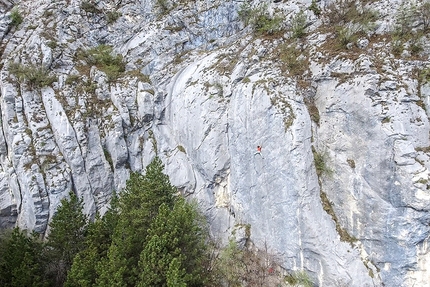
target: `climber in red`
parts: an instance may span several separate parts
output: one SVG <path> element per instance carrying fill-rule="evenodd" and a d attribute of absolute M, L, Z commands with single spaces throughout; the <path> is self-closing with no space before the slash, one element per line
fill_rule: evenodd
<path fill-rule="evenodd" d="M 254 155 L 254 156 L 258 154 L 262 157 L 263 157 L 261 153 L 261 151 L 262 147 L 259 145 L 257 147 L 257 151 Z"/>

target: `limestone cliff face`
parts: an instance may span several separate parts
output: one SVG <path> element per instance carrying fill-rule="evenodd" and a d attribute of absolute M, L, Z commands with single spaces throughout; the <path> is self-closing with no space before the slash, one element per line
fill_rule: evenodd
<path fill-rule="evenodd" d="M 113 191 L 123 188 L 130 172 L 142 170 L 157 153 L 162 158 L 172 182 L 182 193 L 198 199 L 210 222 L 213 235 L 225 241 L 235 233 L 238 240 L 249 235 L 244 230 L 250 228 L 250 239 L 259 247 L 267 245 L 287 270 L 305 269 L 317 286 L 429 286 L 430 256 L 428 244 L 430 231 L 429 148 L 430 86 L 427 82 L 430 41 L 425 35 L 419 38 L 421 50 L 414 55 L 412 39 L 401 42 L 400 56 L 393 52 L 398 44 L 390 33 L 399 9 L 404 9 L 400 1 L 367 1 L 358 7 L 379 12 L 372 29 L 345 44 L 345 48 L 335 49 L 340 34 L 333 30 L 327 17 L 334 1 L 314 2 L 323 13 L 320 18 L 308 8 L 313 1 L 266 2 L 269 15 L 282 15 L 283 32 L 275 36 L 256 34 L 238 18 L 243 2 L 225 1 L 170 2 L 166 1 L 5 1 L 0 2 L 1 74 L 0 192 L 0 224 L 2 228 L 17 226 L 46 234 L 48 223 L 60 201 L 71 189 L 84 198 L 87 213 L 103 212 Z M 113 47 L 113 52 L 124 56 L 125 70 L 112 79 L 108 71 L 84 57 L 83 52 L 103 44 Z M 292 21 L 301 9 L 306 17 L 306 37 L 294 40 Z M 23 15 L 23 22 L 17 26 L 11 24 L 14 8 Z M 30 70 L 47 77 L 42 84 L 29 76 Z M 263 145 L 262 154 L 255 154 L 257 145 Z M 411 29 L 418 30 L 422 23 L 416 21 Z M 262 7 L 258 1 L 253 1 L 251 7 Z"/>

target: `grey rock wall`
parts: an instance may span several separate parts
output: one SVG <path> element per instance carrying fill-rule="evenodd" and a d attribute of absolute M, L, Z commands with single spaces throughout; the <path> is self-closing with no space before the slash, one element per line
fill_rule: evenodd
<path fill-rule="evenodd" d="M 278 37 L 255 36 L 238 18 L 239 1 L 199 1 L 191 3 L 169 3 L 169 10 L 164 13 L 155 1 L 94 1 L 99 12 L 84 11 L 80 1 L 23 1 L 15 3 L 25 16 L 21 26 L 9 28 L 11 3 L 1 5 L 0 26 L 1 45 L 0 228 L 16 226 L 48 234 L 48 224 L 61 200 L 72 190 L 84 198 L 86 213 L 104 212 L 113 190 L 122 190 L 131 171 L 141 171 L 157 153 L 162 158 L 172 182 L 185 195 L 197 199 L 210 222 L 211 232 L 224 243 L 234 235 L 242 244 L 248 235 L 244 230 L 250 229 L 250 238 L 257 247 L 267 246 L 287 271 L 306 269 L 316 286 L 429 286 L 429 158 L 429 110 L 430 87 L 416 76 L 416 70 L 428 68 L 428 60 L 392 56 L 388 33 L 400 1 L 375 1 L 367 5 L 380 12 L 375 35 L 363 36 L 346 51 L 330 51 L 333 35 L 318 30 L 325 22 L 306 9 L 313 1 L 295 1 L 268 3 L 268 12 L 282 13 L 287 33 Z M 117 81 L 111 82 L 100 68 L 86 65 L 79 56 L 79 51 L 107 43 L 125 58 L 126 70 Z M 305 9 L 309 26 L 306 41 L 298 41 L 298 54 L 293 57 L 303 68 L 300 77 L 290 73 L 284 58 L 294 51 L 289 46 L 289 21 L 300 9 Z M 34 88 L 11 72 L 11 62 L 47 68 L 56 80 L 51 86 Z M 321 173 L 313 161 L 319 154 L 324 160 L 327 169 Z M 113 10 L 122 14 L 115 22 L 108 23 L 105 15 Z M 331 1 L 318 1 L 319 8 L 329 9 Z M 263 147 L 261 154 L 255 154 L 257 144 Z"/>

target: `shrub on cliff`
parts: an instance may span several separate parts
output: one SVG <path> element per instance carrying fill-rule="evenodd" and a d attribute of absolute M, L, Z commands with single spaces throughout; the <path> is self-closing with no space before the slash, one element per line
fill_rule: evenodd
<path fill-rule="evenodd" d="M 23 21 L 23 18 L 20 12 L 17 8 L 14 8 L 11 12 L 10 16 L 11 20 L 11 25 L 17 27 L 15 26 L 19 26 Z"/>
<path fill-rule="evenodd" d="M 15 76 L 19 82 L 28 84 L 30 88 L 34 89 L 35 88 L 41 88 L 46 86 L 50 86 L 51 84 L 55 82 L 56 78 L 53 76 L 51 76 L 48 69 L 42 66 L 32 65 L 25 65 L 17 63 L 13 63 L 9 65 L 9 70 L 11 74 L 15 75 Z"/>
<path fill-rule="evenodd" d="M 99 46 L 86 50 L 82 50 L 77 53 L 77 59 L 82 60 L 91 66 L 96 66 L 100 70 L 105 73 L 109 82 L 115 81 L 125 70 L 125 63 L 123 59 L 122 55 L 115 55 L 111 46 L 105 45 L 99 45 Z"/>
<path fill-rule="evenodd" d="M 270 35 L 277 33 L 281 30 L 281 26 L 283 19 L 279 16 L 270 14 L 267 7 L 267 4 L 255 7 L 251 7 L 246 1 L 240 8 L 238 12 L 239 18 L 243 21 L 246 26 L 250 25 L 257 34 Z"/>

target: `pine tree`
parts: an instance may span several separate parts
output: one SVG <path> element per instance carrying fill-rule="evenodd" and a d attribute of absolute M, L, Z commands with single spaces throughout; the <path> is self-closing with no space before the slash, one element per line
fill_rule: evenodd
<path fill-rule="evenodd" d="M 181 263 L 179 259 L 177 258 L 173 258 L 169 265 L 166 276 L 167 282 L 167 287 L 185 287 L 187 286 L 185 278 L 185 270 L 182 268 L 181 270 Z"/>
<path fill-rule="evenodd" d="M 69 199 L 65 199 L 61 200 L 61 204 L 54 215 L 50 224 L 50 232 L 46 246 L 46 251 L 51 264 L 49 272 L 55 281 L 55 286 L 63 286 L 64 282 L 71 267 L 74 258 L 76 254 L 85 248 L 85 243 L 84 243 L 87 224 L 87 217 L 83 212 L 83 200 L 78 198 L 73 192 L 69 192 Z"/>
<path fill-rule="evenodd" d="M 157 157 L 147 166 L 145 176 L 137 173 L 132 173 L 127 183 L 126 188 L 121 194 L 119 201 L 119 218 L 112 239 L 112 243 L 108 252 L 108 258 L 104 265 L 99 265 L 98 272 L 97 286 L 136 286 L 139 274 L 138 267 L 139 255 L 144 247 L 144 243 L 148 234 L 148 230 L 153 219 L 157 216 L 160 205 L 165 204 L 170 207 L 174 204 L 175 198 L 174 194 L 177 190 L 171 184 L 168 176 L 163 173 L 164 167 L 160 159 Z"/>
<path fill-rule="evenodd" d="M 157 217 L 151 225 L 146 244 L 140 256 L 139 266 L 141 271 L 139 287 L 156 286 L 174 286 L 172 282 L 178 282 L 179 286 L 185 284 L 185 286 L 204 286 L 208 279 L 208 275 L 204 269 L 204 261 L 208 258 L 207 253 L 206 242 L 208 236 L 204 227 L 203 220 L 195 204 L 187 203 L 183 198 L 179 198 L 172 209 L 168 206 L 164 204 L 161 206 Z"/>
<path fill-rule="evenodd" d="M 17 228 L 12 231 L 2 235 L 0 239 L 0 286 L 7 287 L 14 287 L 29 286 L 38 287 L 49 286 L 49 282 L 43 277 L 42 247 L 42 243 L 37 239 L 37 235 L 35 234 L 28 236 Z"/>
<path fill-rule="evenodd" d="M 66 287 L 88 286 L 92 286 L 96 283 L 97 275 L 97 266 L 107 259 L 107 253 L 112 241 L 112 236 L 118 220 L 118 198 L 114 192 L 109 209 L 102 218 L 97 214 L 94 222 L 89 223 L 85 244 L 86 248 L 78 253 L 75 257 L 70 271 L 68 274 L 65 284 Z"/>

